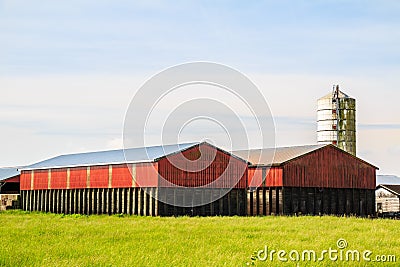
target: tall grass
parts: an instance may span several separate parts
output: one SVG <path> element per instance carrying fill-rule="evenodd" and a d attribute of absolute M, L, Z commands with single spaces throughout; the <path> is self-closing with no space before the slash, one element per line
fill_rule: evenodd
<path fill-rule="evenodd" d="M 251 263 L 252 252 L 262 250 L 267 245 L 269 249 L 280 250 L 314 250 L 318 252 L 331 248 L 337 248 L 336 241 L 340 238 L 347 240 L 349 249 L 356 249 L 360 251 L 371 250 L 375 254 L 400 256 L 400 221 L 333 217 L 222 217 L 194 218 L 184 217 L 172 218 L 125 216 L 98 216 L 62 215 L 16 211 L 0 212 L 0 266 L 244 266 Z M 299 266 L 331 266 L 334 262 L 326 260 L 322 262 L 299 262 Z M 268 260 L 264 262 L 257 260 L 253 264 L 261 266 L 276 266 L 279 262 L 276 257 L 273 263 Z M 357 262 L 352 262 L 351 266 L 370 265 L 387 266 L 391 264 Z M 296 267 L 296 263 L 290 261 L 284 265 Z M 344 263 L 336 262 L 340 267 Z M 393 267 L 399 264 L 391 263 Z"/>

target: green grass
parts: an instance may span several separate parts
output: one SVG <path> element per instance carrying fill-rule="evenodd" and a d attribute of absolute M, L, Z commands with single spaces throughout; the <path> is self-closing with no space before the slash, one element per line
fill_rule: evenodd
<path fill-rule="evenodd" d="M 221 217 L 193 218 L 185 217 L 171 218 L 124 216 L 89 216 L 71 215 L 67 216 L 41 213 L 28 213 L 20 211 L 9 211 L 0 213 L 0 266 L 244 266 L 250 262 L 253 252 L 263 249 L 266 244 L 269 249 L 292 251 L 314 250 L 318 253 L 324 249 L 337 248 L 336 242 L 340 237 L 348 241 L 348 249 L 369 250 L 374 251 L 373 258 L 376 254 L 400 256 L 400 221 L 333 217 Z M 299 266 L 330 266 L 334 263 L 326 258 L 324 262 L 299 262 Z M 277 258 L 273 261 L 256 261 L 255 266 L 274 266 L 278 264 Z M 367 266 L 387 266 L 391 264 L 368 263 Z M 352 266 L 364 266 L 367 262 L 353 262 Z M 295 262 L 288 262 L 285 266 L 296 266 Z M 337 262 L 338 266 L 343 266 L 343 262 Z M 399 265 L 392 262 L 392 266 Z"/>

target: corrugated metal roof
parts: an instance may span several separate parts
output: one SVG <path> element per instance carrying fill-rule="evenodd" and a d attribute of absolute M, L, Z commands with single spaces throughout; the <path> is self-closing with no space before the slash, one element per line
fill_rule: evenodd
<path fill-rule="evenodd" d="M 186 143 L 184 144 L 179 144 L 160 146 L 145 147 L 126 149 L 124 154 L 124 149 L 116 150 L 95 152 L 65 155 L 59 156 L 21 168 L 24 170 L 58 168 L 82 166 L 91 166 L 113 164 L 149 162 L 153 162 L 158 159 L 177 152 L 182 151 L 201 143 Z"/>
<path fill-rule="evenodd" d="M 306 154 L 319 149 L 329 145 L 323 144 L 318 145 L 297 146 L 289 147 L 284 147 L 261 149 L 255 149 L 247 150 L 233 151 L 232 153 L 252 163 L 252 165 L 264 165 L 268 166 L 273 165 L 280 165 L 286 162 Z"/>
<path fill-rule="evenodd" d="M 392 185 L 386 184 L 382 184 L 377 186 L 379 187 L 377 188 L 383 188 L 393 193 L 394 194 L 399 196 L 400 194 L 400 185 Z"/>
<path fill-rule="evenodd" d="M 14 177 L 20 175 L 20 171 L 17 168 L 11 167 L 7 168 L 0 168 L 0 181 L 6 180 L 6 179 Z"/>

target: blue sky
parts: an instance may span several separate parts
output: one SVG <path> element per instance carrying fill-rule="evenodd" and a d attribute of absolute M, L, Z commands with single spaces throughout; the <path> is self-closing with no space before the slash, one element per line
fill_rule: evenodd
<path fill-rule="evenodd" d="M 316 141 L 316 100 L 330 91 L 333 84 L 339 83 L 345 92 L 358 100 L 358 146 L 359 156 L 379 166 L 382 173 L 400 175 L 398 160 L 400 156 L 400 108 L 398 104 L 400 77 L 400 2 L 396 1 L 136 1 L 0 1 L 0 146 L 3 152 L 0 158 L 0 166 L 28 164 L 59 154 L 119 147 L 124 116 L 130 99 L 143 82 L 157 72 L 172 65 L 196 60 L 217 62 L 231 66 L 243 72 L 255 82 L 266 97 L 275 116 L 278 145 L 310 144 Z"/>

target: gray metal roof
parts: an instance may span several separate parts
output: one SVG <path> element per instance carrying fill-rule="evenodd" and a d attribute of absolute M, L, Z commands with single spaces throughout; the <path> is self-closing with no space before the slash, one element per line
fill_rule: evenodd
<path fill-rule="evenodd" d="M 20 171 L 16 168 L 12 167 L 7 167 L 9 168 L 0 168 L 0 181 L 6 180 L 6 179 L 14 177 L 20 175 Z"/>
<path fill-rule="evenodd" d="M 132 163 L 149 162 L 153 162 L 160 158 L 177 152 L 182 151 L 201 143 L 186 143 L 184 144 L 176 144 L 172 145 L 158 146 L 135 148 L 126 149 L 124 154 L 124 149 L 97 152 L 63 155 L 39 162 L 23 168 L 21 170 L 43 169 L 85 166 L 90 166 L 114 164 Z"/>
<path fill-rule="evenodd" d="M 323 144 L 318 145 L 297 146 L 289 147 L 284 147 L 261 149 L 256 149 L 233 151 L 232 153 L 252 163 L 252 165 L 264 165 L 268 166 L 275 165 L 280 165 L 286 162 L 321 148 L 330 145 Z"/>

